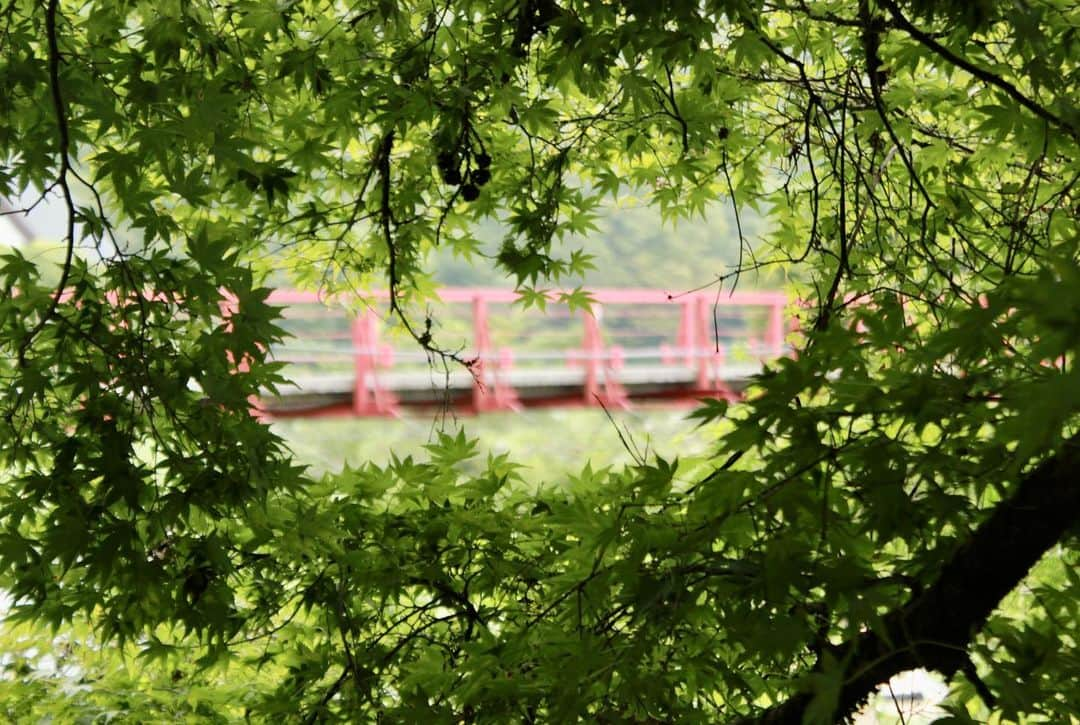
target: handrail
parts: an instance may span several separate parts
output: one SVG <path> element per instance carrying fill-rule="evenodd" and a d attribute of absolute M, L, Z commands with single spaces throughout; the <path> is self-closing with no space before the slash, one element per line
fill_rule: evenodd
<path fill-rule="evenodd" d="M 522 297 L 515 289 L 492 287 L 448 287 L 437 290 L 434 303 L 471 306 L 472 345 L 461 356 L 472 360 L 473 390 L 470 404 L 475 411 L 520 409 L 519 393 L 509 383 L 509 372 L 517 362 L 557 362 L 583 369 L 580 404 L 627 408 L 630 396 L 620 383 L 620 370 L 633 361 L 658 360 L 661 365 L 693 369 L 692 394 L 736 398 L 723 377 L 727 357 L 735 348 L 759 360 L 787 353 L 784 339 L 790 328 L 787 310 L 789 299 L 784 292 L 751 290 L 718 295 L 704 291 L 673 295 L 663 290 L 638 288 L 590 288 L 591 309 L 577 313 L 584 326 L 580 346 L 570 350 L 517 350 L 492 344 L 491 305 L 510 305 Z M 399 399 L 380 380 L 381 373 L 401 362 L 420 359 L 420 355 L 396 351 L 380 339 L 380 315 L 370 303 L 351 320 L 351 332 L 335 337 L 346 344 L 338 347 L 308 343 L 295 351 L 309 354 L 309 362 L 317 364 L 332 356 L 353 360 L 354 378 L 352 409 L 356 415 L 393 415 L 399 410 Z M 679 312 L 678 330 L 657 331 L 656 337 L 674 336 L 673 344 L 624 347 L 611 343 L 605 330 L 604 306 L 664 307 Z M 358 299 L 383 303 L 390 297 L 386 289 L 354 294 L 323 295 L 312 291 L 276 290 L 269 295 L 269 303 L 287 306 L 322 305 L 331 311 Z M 733 347 L 728 338 L 714 339 L 718 333 L 716 311 L 725 308 L 724 317 L 765 308 L 764 329 L 746 330 L 745 341 Z M 549 290 L 544 293 L 550 304 L 558 304 L 565 291 Z M 279 359 L 289 359 L 284 350 Z M 760 320 L 760 312 L 749 318 Z M 638 333 L 639 338 L 653 335 Z"/>
<path fill-rule="evenodd" d="M 703 298 L 719 306 L 772 306 L 777 304 L 786 305 L 789 299 L 785 292 L 749 290 L 717 295 L 713 292 L 671 293 L 663 290 L 650 288 L 596 288 L 587 290 L 590 298 L 601 304 L 682 304 L 689 300 Z M 515 289 L 481 286 L 477 287 L 445 287 L 436 291 L 436 300 L 448 303 L 467 303 L 478 297 L 492 303 L 514 303 L 523 295 Z M 351 298 L 364 297 L 376 300 L 389 300 L 389 292 L 383 288 L 356 293 L 338 294 L 327 296 L 320 292 L 296 290 L 278 289 L 271 292 L 268 301 L 272 304 L 298 304 L 331 303 L 336 298 Z M 551 303 L 557 303 L 561 294 L 570 294 L 570 290 L 547 290 L 545 295 Z"/>

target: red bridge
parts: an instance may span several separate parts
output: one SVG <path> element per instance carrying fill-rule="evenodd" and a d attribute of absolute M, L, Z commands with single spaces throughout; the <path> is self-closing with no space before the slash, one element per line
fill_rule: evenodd
<path fill-rule="evenodd" d="M 719 296 L 705 292 L 674 296 L 652 289 L 591 289 L 591 311 L 571 313 L 556 293 L 549 294 L 545 310 L 523 309 L 514 290 L 495 288 L 444 288 L 437 292 L 440 300 L 413 320 L 414 325 L 430 318 L 433 343 L 475 363 L 469 366 L 436 362 L 396 325 L 373 308 L 350 316 L 347 303 L 331 305 L 312 292 L 276 291 L 269 301 L 286 307 L 283 326 L 294 336 L 272 351 L 273 358 L 291 363 L 285 374 L 295 383 L 258 404 L 271 417 L 342 415 L 396 415 L 403 407 L 450 407 L 462 411 L 518 410 L 526 406 L 591 405 L 625 408 L 634 400 L 692 401 L 705 397 L 736 398 L 765 361 L 787 353 L 785 337 L 789 328 L 785 293 L 751 291 Z M 373 296 L 385 302 L 386 292 Z"/>

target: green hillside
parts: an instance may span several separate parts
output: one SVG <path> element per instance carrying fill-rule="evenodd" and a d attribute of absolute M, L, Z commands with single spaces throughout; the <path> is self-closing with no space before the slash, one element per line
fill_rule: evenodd
<path fill-rule="evenodd" d="M 583 276 L 577 275 L 565 280 L 564 286 L 657 288 L 678 292 L 706 285 L 733 270 L 740 260 L 740 242 L 737 229 L 741 226 L 747 248 L 758 247 L 766 226 L 762 218 L 750 210 L 741 210 L 738 225 L 731 207 L 723 204 L 711 204 L 704 216 L 666 220 L 655 206 L 647 206 L 631 198 L 620 204 L 608 204 L 598 209 L 593 232 L 565 238 L 553 255 L 567 257 L 576 249 L 583 248 L 591 255 L 594 267 Z M 432 261 L 433 277 L 443 284 L 464 286 L 483 285 L 505 286 L 511 281 L 492 264 L 478 264 L 460 253 L 460 247 L 449 244 L 434 253 Z M 489 219 L 473 230 L 482 254 L 495 257 L 507 229 Z M 767 285 L 770 279 L 749 274 L 743 276 L 740 285 Z"/>

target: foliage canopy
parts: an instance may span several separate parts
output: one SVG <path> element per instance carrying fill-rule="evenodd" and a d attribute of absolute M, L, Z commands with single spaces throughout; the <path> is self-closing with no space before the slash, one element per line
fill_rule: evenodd
<path fill-rule="evenodd" d="M 134 721 L 170 716 L 400 722 L 826 722 L 849 715 L 890 674 L 922 665 L 950 680 L 952 720 L 1075 721 L 1080 713 L 1077 574 L 1080 269 L 1077 264 L 1080 7 L 1070 1 L 926 0 L 408 1 L 5 0 L 0 5 L 0 195 L 31 188 L 60 197 L 67 212 L 67 258 L 53 286 L 16 250 L 0 265 L 0 468 L 0 582 L 12 601 L 7 621 L 53 625 L 82 657 L 75 688 L 52 688 L 27 659 L 9 660 L 11 716 L 128 714 Z M 493 260 L 524 291 L 582 273 L 590 257 L 558 240 L 590 231 L 602 200 L 635 188 L 671 217 L 699 213 L 717 198 L 766 218 L 766 239 L 717 285 L 764 265 L 790 270 L 804 305 L 799 357 L 778 362 L 763 374 L 742 406 L 704 405 L 697 417 L 719 429 L 708 463 L 656 460 L 535 486 L 504 456 L 476 463 L 474 442 L 442 435 L 425 459 L 404 458 L 311 480 L 266 425 L 249 415 L 247 399 L 284 381 L 265 349 L 281 335 L 262 280 L 271 268 L 331 292 L 390 285 L 393 314 L 433 356 L 444 354 L 410 307 L 432 291 L 423 260 L 438 246 L 476 255 L 475 225 L 495 218 L 509 230 Z M 137 651 L 147 669 L 121 675 L 103 645 Z M 165 703 L 151 693 L 155 682 L 180 695 Z M 1023 596 L 1024 607 L 1000 608 L 1005 596 Z"/>

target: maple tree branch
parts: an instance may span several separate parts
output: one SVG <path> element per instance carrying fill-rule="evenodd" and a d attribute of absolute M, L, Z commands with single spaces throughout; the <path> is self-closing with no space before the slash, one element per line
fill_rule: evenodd
<path fill-rule="evenodd" d="M 312 725 L 321 718 L 325 718 L 328 713 L 327 706 L 339 692 L 350 674 L 350 669 L 346 666 L 339 676 L 328 688 L 320 699 L 318 703 L 313 707 L 305 721 L 305 725 Z"/>
<path fill-rule="evenodd" d="M 24 338 L 18 349 L 19 367 L 25 367 L 27 352 L 35 339 L 56 313 L 71 271 L 75 239 L 74 234 L 75 206 L 67 175 L 72 172 L 69 156 L 70 136 L 65 103 L 61 92 L 59 77 L 60 54 L 58 46 L 56 21 L 58 13 L 59 0 L 49 0 L 46 10 L 46 29 L 48 52 L 48 70 L 50 89 L 57 126 L 60 166 L 56 182 L 62 191 L 66 211 L 65 230 L 66 248 L 59 281 L 49 306 Z"/>
<path fill-rule="evenodd" d="M 457 352 L 441 348 L 432 339 L 430 315 L 425 320 L 422 332 L 413 324 L 400 303 L 400 293 L 401 275 L 399 267 L 399 251 L 396 245 L 393 231 L 394 221 L 391 194 L 392 177 L 391 160 L 395 139 L 395 131 L 389 130 L 383 136 L 376 151 L 373 163 L 379 178 L 379 202 L 378 221 L 388 254 L 389 303 L 390 313 L 395 315 L 410 336 L 430 356 L 436 356 L 442 361 L 444 373 L 449 377 L 449 362 L 463 366 L 478 381 L 478 358 L 467 358 Z"/>
<path fill-rule="evenodd" d="M 856 711 L 881 683 L 902 672 L 917 668 L 934 670 L 948 677 L 965 668 L 968 658 L 966 648 L 1002 599 L 1020 583 L 1046 552 L 1080 522 L 1080 433 L 1067 440 L 1059 451 L 1023 477 L 1014 495 L 998 504 L 989 517 L 943 564 L 936 579 L 902 606 L 883 616 L 880 626 L 859 635 L 855 640 L 828 647 L 825 651 L 833 661 L 841 663 L 845 677 L 838 700 L 836 715 L 839 719 Z M 800 725 L 813 693 L 801 693 L 776 706 L 737 722 L 741 725 Z"/>
<path fill-rule="evenodd" d="M 893 0 L 882 0 L 882 5 L 888 9 L 896 25 L 921 44 L 951 64 L 964 70 L 980 80 L 1001 90 L 1018 103 L 1043 119 L 1065 131 L 1076 140 L 1080 140 L 1080 129 L 1065 120 L 1022 92 L 1012 83 L 964 58 L 943 45 L 930 35 L 914 26 L 903 14 L 901 10 Z"/>

